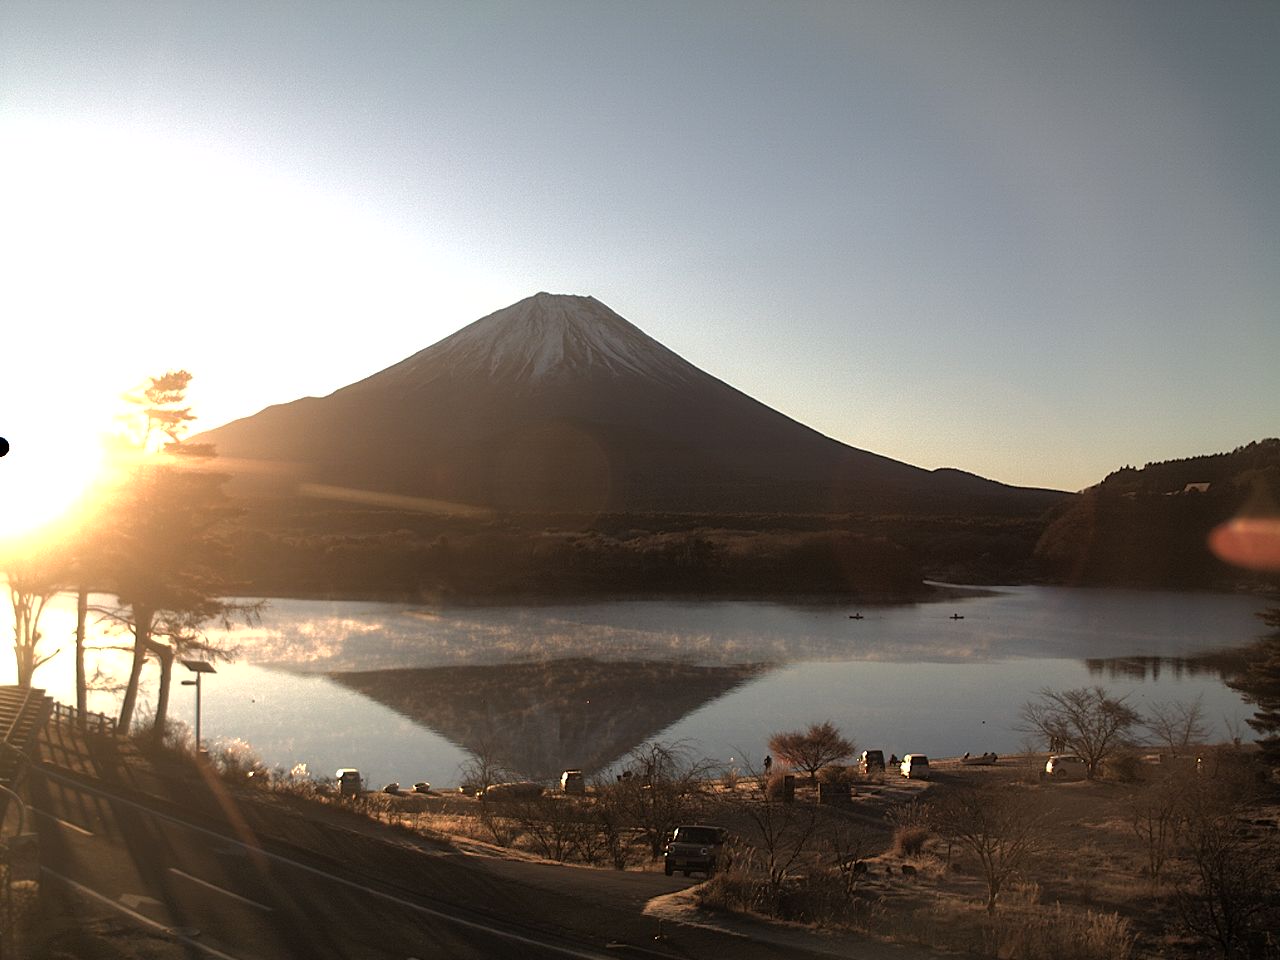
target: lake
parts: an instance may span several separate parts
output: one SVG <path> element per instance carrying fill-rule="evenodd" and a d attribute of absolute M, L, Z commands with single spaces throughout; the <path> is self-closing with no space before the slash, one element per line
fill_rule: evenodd
<path fill-rule="evenodd" d="M 442 607 L 357 601 L 271 600 L 260 624 L 214 635 L 238 648 L 238 658 L 203 679 L 203 737 L 215 749 L 229 741 L 244 741 L 272 768 L 304 763 L 313 774 L 331 776 L 338 766 L 359 766 L 371 783 L 428 781 L 441 786 L 458 782 L 460 766 L 475 752 L 487 751 L 528 776 L 550 777 L 566 766 L 605 771 L 643 740 L 686 741 L 691 751 L 730 767 L 761 762 L 770 733 L 830 719 L 861 747 L 942 756 L 1019 750 L 1018 709 L 1042 687 L 1067 688 L 1100 684 L 1141 710 L 1151 702 L 1202 699 L 1205 718 L 1223 740 L 1253 712 L 1197 654 L 1248 643 L 1265 629 L 1253 614 L 1269 605 L 1260 597 L 1049 587 L 1004 587 L 984 596 L 866 609 L 827 603 L 649 600 L 491 607 Z M 48 649 L 63 648 L 35 677 L 56 699 L 73 704 L 73 598 L 58 598 L 42 623 Z M 191 725 L 195 700 L 189 687 L 175 687 L 171 715 Z M 90 661 L 117 678 L 126 671 L 124 654 L 103 652 Z M 90 707 L 113 715 L 117 697 L 95 692 Z M 13 663 L 0 668 L 0 682 L 13 683 Z"/>

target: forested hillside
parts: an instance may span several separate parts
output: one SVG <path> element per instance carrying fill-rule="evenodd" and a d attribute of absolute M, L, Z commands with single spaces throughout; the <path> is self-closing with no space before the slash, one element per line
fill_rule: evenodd
<path fill-rule="evenodd" d="M 1274 516 L 1280 509 L 1280 439 L 1264 439 L 1224 453 L 1153 463 L 1138 469 L 1127 466 L 1108 475 L 1101 483 L 1053 511 L 1051 521 L 1037 544 L 1036 557 L 1048 575 L 1065 583 L 1192 588 L 1227 588 L 1245 584 L 1262 586 L 1279 583 L 1276 577 L 1244 571 L 1221 562 L 1208 548 L 1207 539 L 1214 527 L 1237 516 Z"/>

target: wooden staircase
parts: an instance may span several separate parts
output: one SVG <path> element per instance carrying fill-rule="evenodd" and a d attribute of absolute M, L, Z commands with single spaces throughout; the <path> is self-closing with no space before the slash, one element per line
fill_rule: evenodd
<path fill-rule="evenodd" d="M 43 689 L 18 686 L 0 686 L 0 785 L 12 787 L 24 768 L 37 737 L 52 711 L 52 699 L 44 694 Z"/>

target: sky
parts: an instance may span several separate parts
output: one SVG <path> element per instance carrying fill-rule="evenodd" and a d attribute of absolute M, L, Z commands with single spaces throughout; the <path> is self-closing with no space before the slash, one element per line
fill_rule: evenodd
<path fill-rule="evenodd" d="M 12 501 L 23 477 L 56 491 L 81 479 L 91 439 L 121 406 L 119 395 L 164 369 L 188 368 L 199 427 L 210 427 L 304 395 L 323 395 L 403 359 L 476 319 L 538 291 L 592 295 L 705 371 L 838 440 L 927 468 L 953 466 L 1009 483 L 1078 490 L 1122 466 L 1229 449 L 1280 432 L 1280 4 L 1221 2 L 644 2 L 74 2 L 2 0 L 0 19 L 0 431 L 14 446 L 0 466 L 0 491 Z"/>

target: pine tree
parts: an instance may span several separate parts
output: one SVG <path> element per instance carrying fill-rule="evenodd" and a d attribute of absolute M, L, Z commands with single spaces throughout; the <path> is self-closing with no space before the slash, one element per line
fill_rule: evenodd
<path fill-rule="evenodd" d="M 260 605 L 226 601 L 231 586 L 227 580 L 228 548 L 222 530 L 235 512 L 223 489 L 227 476 L 211 469 L 214 452 L 210 446 L 186 443 L 180 438 L 192 416 L 183 403 L 190 374 L 178 370 L 153 379 L 140 398 L 133 398 L 146 422 L 133 439 L 140 459 L 112 504 L 104 559 L 118 604 L 108 615 L 125 625 L 134 636 L 132 667 L 121 706 L 119 726 L 126 731 L 132 722 L 143 664 L 151 657 L 160 665 L 160 683 L 155 706 L 155 736 L 163 739 L 174 661 L 180 657 L 224 659 L 230 652 L 207 639 L 203 625 L 218 620 L 228 629 L 233 616 L 255 617 Z M 147 455 L 159 432 L 169 439 L 159 454 Z"/>
<path fill-rule="evenodd" d="M 1263 737 L 1258 742 L 1268 763 L 1280 765 L 1280 606 L 1259 612 L 1259 616 L 1273 631 L 1259 642 L 1245 672 L 1229 682 L 1229 686 L 1240 692 L 1246 702 L 1256 705 L 1258 711 L 1246 722 Z"/>

